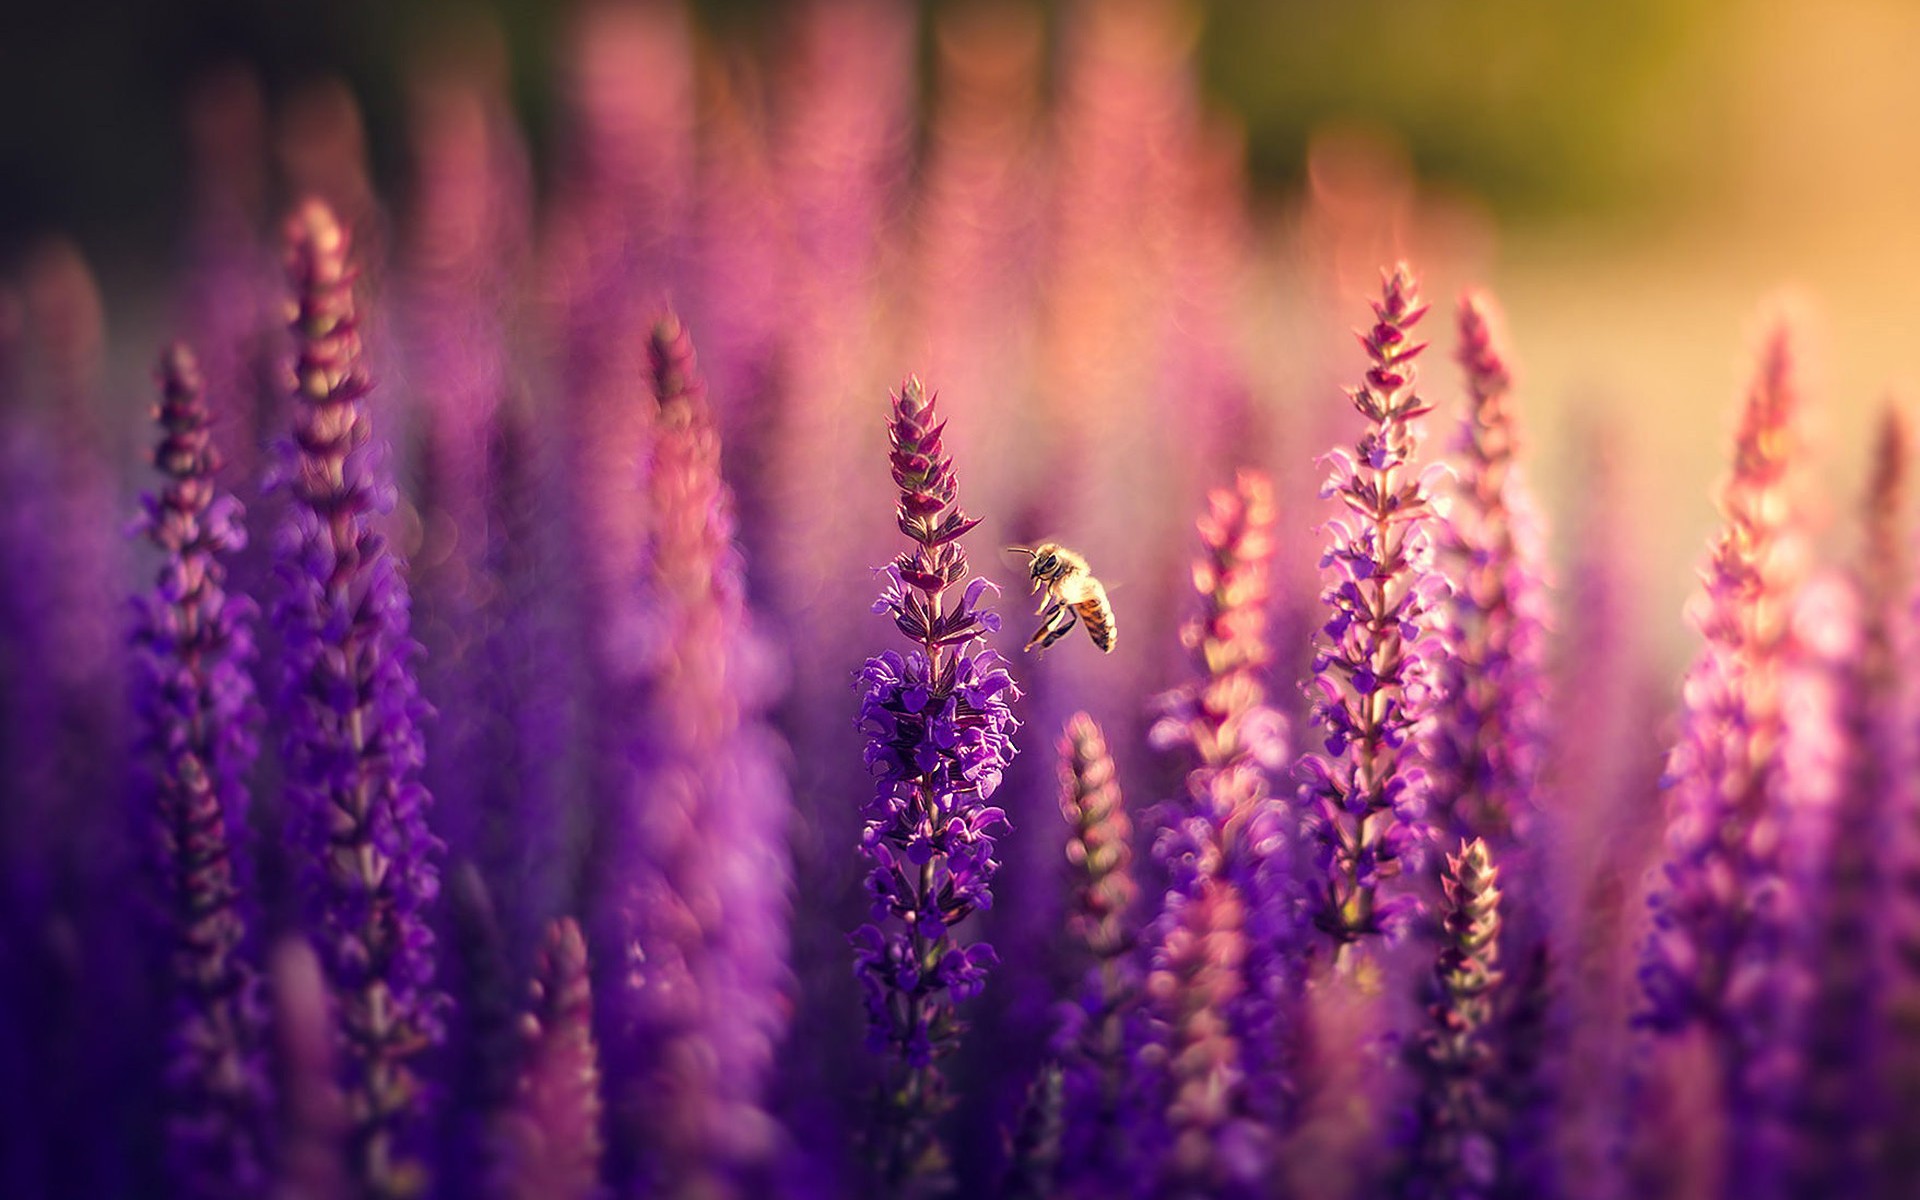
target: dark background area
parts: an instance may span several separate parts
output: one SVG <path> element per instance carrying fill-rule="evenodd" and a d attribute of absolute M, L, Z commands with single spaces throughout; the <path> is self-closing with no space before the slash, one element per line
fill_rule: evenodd
<path fill-rule="evenodd" d="M 1524 220 L 1615 213 L 1686 193 L 1686 141 L 1649 136 L 1650 124 L 1701 128 L 1701 115 L 1677 110 L 1667 99 L 1678 78 L 1695 93 L 1713 69 L 1711 5 L 1704 0 L 1619 0 L 1599 5 L 1541 4 L 1533 0 L 1222 0 L 1196 11 L 1203 82 L 1214 103 L 1245 122 L 1255 184 L 1271 194 L 1297 182 L 1309 134 L 1329 121 L 1357 122 L 1389 130 L 1406 144 L 1419 175 L 1482 196 L 1502 218 Z M 0 9 L 0 251 L 57 228 L 99 251 L 162 243 L 173 229 L 183 187 L 180 108 L 192 84 L 212 68 L 245 63 L 259 74 L 271 104 L 301 85 L 330 76 L 346 80 L 364 107 L 377 177 L 388 187 L 404 176 L 400 131 L 402 85 L 410 63 L 464 26 L 488 20 L 504 32 L 510 49 L 514 94 L 540 163 L 552 144 L 554 47 L 573 6 L 544 0 L 340 0 L 319 4 L 272 3 L 267 0 L 15 0 Z M 705 0 L 692 6 L 703 33 L 716 40 L 764 41 L 791 5 L 773 0 Z M 928 0 L 929 13 L 977 0 Z"/>

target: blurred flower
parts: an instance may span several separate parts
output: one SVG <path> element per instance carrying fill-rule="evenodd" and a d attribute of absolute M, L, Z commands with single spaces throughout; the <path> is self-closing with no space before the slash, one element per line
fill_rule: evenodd
<path fill-rule="evenodd" d="M 1063 1072 L 1057 1064 L 1049 1063 L 1042 1066 L 1032 1083 L 1008 1148 L 1008 1170 L 998 1194 L 1009 1200 L 1044 1200 L 1057 1195 L 1055 1181 L 1063 1131 Z"/>
<path fill-rule="evenodd" d="M 1132 827 L 1103 732 L 1088 714 L 1076 713 L 1068 722 L 1059 744 L 1062 813 L 1069 827 L 1066 855 L 1069 878 L 1067 932 L 1091 962 L 1073 999 L 1064 1006 L 1065 1019 L 1054 1043 L 1062 1068 L 1062 1142 L 1058 1149 L 1057 1185 L 1069 1194 L 1117 1188 L 1124 1183 L 1121 1108 L 1131 1066 L 1126 1043 L 1127 1023 L 1139 999 L 1140 981 L 1133 956 L 1137 938 L 1129 915 L 1139 896 L 1132 870 Z"/>
<path fill-rule="evenodd" d="M 1177 841 L 1178 832 L 1168 828 L 1156 841 L 1156 850 L 1176 848 L 1191 865 L 1193 874 L 1161 920 L 1147 983 L 1147 998 L 1164 1029 L 1163 1069 L 1170 1083 L 1164 1115 L 1167 1143 L 1157 1168 L 1155 1194 L 1174 1196 L 1238 1195 L 1259 1178 L 1267 1156 L 1256 1131 L 1236 1119 L 1235 1098 L 1245 1083 L 1238 1044 L 1226 1015 L 1241 997 L 1246 946 L 1244 905 L 1237 889 L 1222 880 L 1219 854 L 1207 833 L 1189 830 L 1186 841 Z"/>
<path fill-rule="evenodd" d="M 1783 866 L 1804 910 L 1793 915 L 1788 950 L 1800 973 L 1790 982 L 1791 1024 L 1775 1035 L 1798 1043 L 1780 1057 L 1792 1074 L 1772 1086 L 1787 1091 L 1790 1194 L 1809 1197 L 1870 1192 L 1868 1170 L 1883 1131 L 1882 1075 L 1874 1067 L 1884 1022 L 1882 965 L 1875 952 L 1875 926 L 1884 916 L 1875 845 L 1894 810 L 1888 799 L 1901 787 L 1888 770 L 1885 707 L 1897 699 L 1885 690 L 1884 648 L 1864 641 L 1862 597 L 1853 580 L 1837 575 L 1816 576 L 1803 587 L 1794 615 L 1795 653 L 1783 680 L 1783 735 L 1779 760 L 1787 796 Z"/>
<path fill-rule="evenodd" d="M 1290 1008 L 1297 998 L 1301 943 L 1283 803 L 1269 791 L 1269 775 L 1287 760 L 1286 723 L 1266 702 L 1264 671 L 1270 655 L 1265 635 L 1275 517 L 1271 484 L 1264 475 L 1243 470 L 1232 489 L 1215 489 L 1198 524 L 1203 549 L 1191 572 L 1201 609 L 1181 633 L 1199 668 L 1196 680 L 1163 696 L 1152 738 L 1157 747 L 1186 749 L 1192 760 L 1182 795 L 1163 806 L 1153 851 L 1169 882 L 1148 950 L 1152 1012 L 1162 1028 L 1170 1088 L 1166 1116 L 1171 1147 L 1162 1180 L 1171 1188 L 1248 1188 L 1271 1169 L 1263 1160 L 1287 1117 Z M 1187 986 L 1214 990 L 1212 995 L 1186 995 Z M 1230 958 L 1231 980 L 1215 976 Z M 1205 944 L 1206 958 L 1194 959 L 1193 947 Z"/>
<path fill-rule="evenodd" d="M 549 926 L 531 989 L 532 1006 L 519 1025 L 523 1058 L 511 1104 L 498 1120 L 498 1176 L 493 1194 L 508 1200 L 590 1200 L 600 1194 L 601 1120 L 600 1074 L 591 1021 L 592 997 L 586 943 L 576 922 L 565 917 Z"/>
<path fill-rule="evenodd" d="M 1489 299 L 1469 293 L 1459 308 L 1460 354 L 1472 400 L 1456 446 L 1457 486 L 1453 503 L 1440 526 L 1438 557 L 1454 590 L 1444 607 L 1450 652 L 1439 660 L 1438 685 L 1442 695 L 1431 743 L 1433 826 L 1444 838 L 1509 838 L 1533 809 L 1543 747 L 1545 618 L 1543 533 L 1539 516 L 1517 466 L 1517 433 L 1510 399 L 1511 379 Z"/>
<path fill-rule="evenodd" d="M 0 560 L 8 564 L 0 604 L 0 906 L 0 978 L 25 980 L 0 1013 L 0 1072 L 17 1082 L 0 1102 L 0 1191 L 105 1194 L 128 1184 L 135 1143 L 159 1103 L 158 1078 L 137 1068 L 165 1029 L 161 1007 L 149 995 L 138 922 L 129 922 L 122 879 L 136 859 L 125 807 L 129 762 L 125 600 L 130 588 L 117 469 L 120 437 L 104 420 L 105 303 L 86 261 L 73 244 L 57 239 L 30 250 L 20 263 L 20 292 L 0 291 Z"/>
<path fill-rule="evenodd" d="M 1399 1191 L 1402 1196 L 1456 1199 L 1493 1195 L 1502 1171 L 1498 1142 L 1501 1119 L 1489 1082 L 1498 1065 L 1488 1036 L 1495 1022 L 1503 974 L 1499 968 L 1500 908 L 1498 874 L 1484 840 L 1476 839 L 1448 858 L 1442 881 L 1444 916 L 1443 942 L 1436 961 L 1427 1011 L 1429 1026 L 1410 1047 L 1409 1062 L 1419 1082 L 1412 1145 Z"/>
<path fill-rule="evenodd" d="M 493 706 L 468 702 L 502 665 L 483 639 L 489 630 L 482 612 L 503 587 L 486 559 L 498 535 L 488 505 L 490 443 L 515 380 L 508 353 L 530 241 L 531 172 L 508 106 L 503 51 L 488 35 L 468 35 L 458 49 L 436 48 L 440 60 L 423 69 L 411 88 L 409 111 L 415 165 L 414 191 L 393 309 L 414 410 L 412 475 L 421 537 L 410 553 L 413 631 L 426 650 L 420 670 L 422 693 L 440 716 L 429 731 L 425 780 L 437 799 L 435 825 L 454 858 L 469 858 L 493 868 L 488 841 L 489 785 L 502 757 L 491 721 L 507 717 Z"/>
<path fill-rule="evenodd" d="M 1770 331 L 1737 434 L 1732 475 L 1721 496 L 1726 526 L 1714 540 L 1692 614 L 1705 643 L 1684 684 L 1682 734 L 1668 762 L 1669 814 L 1663 874 L 1649 901 L 1653 916 L 1640 967 L 1647 1025 L 1666 1034 L 1701 1026 L 1712 1038 L 1720 1092 L 1731 1124 L 1727 1158 L 1730 1184 L 1776 1179 L 1782 1164 L 1779 1126 L 1791 1076 L 1780 1057 L 1790 1053 L 1786 1023 L 1791 983 L 1790 940 L 1798 913 L 1781 860 L 1791 799 L 1782 763 L 1783 689 L 1794 645 L 1789 617 L 1803 572 L 1800 519 L 1789 475 L 1801 452 L 1794 422 L 1798 405 L 1787 329 Z"/>
<path fill-rule="evenodd" d="M 746 605 L 743 562 L 734 542 L 732 495 L 721 476 L 721 447 L 691 339 L 671 314 L 654 326 L 649 343 L 650 379 L 658 410 L 644 493 L 650 517 L 640 594 L 624 618 L 631 671 L 616 693 L 628 737 L 629 778 L 606 803 L 599 888 L 604 954 L 600 995 L 607 1013 L 613 1128 L 634 1155 L 639 1186 L 669 1194 L 739 1195 L 772 1158 L 779 1134 L 764 1105 L 776 1047 L 784 1034 L 789 990 L 786 935 L 791 870 L 785 843 L 791 802 L 779 764 L 780 746 L 764 723 L 770 675 Z"/>

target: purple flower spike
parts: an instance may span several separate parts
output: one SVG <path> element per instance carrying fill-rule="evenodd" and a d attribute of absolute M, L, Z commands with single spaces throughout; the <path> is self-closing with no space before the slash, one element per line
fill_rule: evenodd
<path fill-rule="evenodd" d="M 549 926 L 531 990 L 532 1008 L 522 1019 L 523 1059 L 513 1101 L 499 1122 L 499 1177 L 493 1194 L 504 1200 L 588 1200 L 599 1195 L 602 1108 L 598 1056 L 592 1033 L 592 996 L 585 941 L 576 922 L 565 917 Z"/>
<path fill-rule="evenodd" d="M 1312 889 L 1313 920 L 1342 951 L 1366 936 L 1397 933 L 1418 908 L 1411 896 L 1380 900 L 1380 887 L 1420 860 L 1426 839 L 1424 813 L 1429 788 L 1424 760 L 1435 660 L 1441 656 L 1436 607 L 1444 601 L 1445 584 L 1432 565 L 1435 516 L 1433 470 L 1416 473 L 1413 462 L 1421 418 L 1430 408 L 1416 393 L 1414 359 L 1425 347 L 1410 340 L 1412 328 L 1424 314 L 1411 270 L 1402 264 L 1385 276 L 1383 298 L 1373 305 L 1377 323 L 1360 337 L 1370 362 L 1363 384 L 1348 395 L 1368 425 L 1351 450 L 1335 449 L 1323 495 L 1340 499 L 1346 511 L 1326 524 L 1331 541 L 1322 562 L 1328 583 L 1322 599 L 1332 614 L 1315 649 L 1311 720 L 1323 733 L 1326 755 L 1309 755 L 1302 763 L 1302 802 L 1320 845 L 1317 861 L 1324 876 Z"/>
<path fill-rule="evenodd" d="M 944 1186 L 949 1163 L 933 1127 L 952 1102 L 938 1061 L 955 1049 L 965 1028 L 957 1004 L 979 992 L 996 957 L 985 942 L 962 947 L 953 929 L 991 903 L 995 837 L 1008 825 L 1003 811 L 987 804 L 1014 752 L 1012 702 L 1020 694 L 999 655 L 978 645 L 996 619 L 979 605 L 990 585 L 970 577 L 967 556 L 957 540 L 978 523 L 960 510 L 951 459 L 944 453 L 934 397 L 910 376 L 893 399 L 889 426 L 892 475 L 900 490 L 897 524 L 913 545 L 888 566 L 879 610 L 916 646 L 904 656 L 892 650 L 868 659 L 856 682 L 861 692 L 859 727 L 869 736 L 866 758 L 876 784 L 866 811 L 862 847 L 872 865 L 867 877 L 873 920 L 851 935 L 869 1020 L 869 1046 L 888 1058 L 880 1125 L 869 1153 L 876 1186 L 886 1195 L 916 1194 Z"/>
<path fill-rule="evenodd" d="M 1696 1026 L 1708 1031 L 1730 1124 L 1729 1185 L 1779 1177 L 1781 1148 L 1767 1141 L 1783 1115 L 1778 1056 L 1791 1051 L 1785 1022 L 1795 907 L 1782 858 L 1788 798 L 1783 764 L 1783 687 L 1795 647 L 1789 618 L 1802 576 L 1804 556 L 1789 472 L 1799 451 L 1788 336 L 1782 327 L 1769 336 L 1738 432 L 1732 476 L 1721 497 L 1726 527 L 1714 540 L 1692 614 L 1706 642 L 1684 682 L 1682 733 L 1667 763 L 1670 791 L 1663 875 L 1649 899 L 1652 922 L 1639 969 L 1646 1004 L 1642 1020 L 1657 1031 L 1674 1034 Z"/>
<path fill-rule="evenodd" d="M 211 420 L 197 363 L 186 347 L 175 344 L 161 358 L 160 438 L 154 462 L 168 480 L 159 494 L 145 497 L 143 533 L 165 556 L 154 588 L 139 600 L 134 644 L 140 673 L 137 696 L 142 772 L 142 814 L 164 925 L 173 1008 L 166 1079 L 173 1091 L 167 1121 L 170 1176 L 182 1197 L 251 1196 L 265 1185 L 260 1129 L 268 1093 L 258 979 L 242 948 L 253 913 L 241 900 L 246 873 L 236 859 L 248 797 L 243 780 L 257 753 L 257 706 L 247 666 L 252 656 L 252 602 L 225 594 L 226 557 L 245 543 L 238 504 L 214 482 L 221 460 L 210 439 Z"/>
<path fill-rule="evenodd" d="M 402 1145 L 423 1105 L 423 1090 L 411 1060 L 441 1037 L 440 996 L 432 990 L 433 940 L 424 911 L 439 889 L 438 844 L 425 824 L 430 798 L 417 779 L 423 762 L 419 724 L 426 714 L 411 669 L 407 586 L 397 558 L 373 525 L 374 513 L 391 503 L 391 488 L 373 442 L 363 399 L 371 387 L 362 367 L 346 234 L 327 206 L 312 200 L 296 211 L 287 229 L 296 344 L 294 432 L 284 471 L 291 502 L 279 549 L 282 594 L 273 616 L 285 650 L 282 696 L 290 819 L 295 838 L 311 856 L 305 874 L 318 945 L 339 1009 L 353 1125 L 349 1146 L 355 1175 L 368 1194 L 381 1197 L 417 1195 L 425 1186 L 424 1172 Z"/>
<path fill-rule="evenodd" d="M 1489 1044 L 1500 988 L 1499 948 L 1501 917 L 1497 873 L 1484 840 L 1475 839 L 1449 858 L 1442 877 L 1444 928 L 1427 1010 L 1430 1025 L 1410 1049 L 1409 1060 L 1420 1087 L 1414 1119 L 1413 1143 L 1398 1195 L 1425 1200 L 1458 1200 L 1493 1195 L 1501 1174 L 1498 1150 L 1501 1119 L 1488 1083 L 1498 1067 L 1494 1047 Z"/>
<path fill-rule="evenodd" d="M 790 984 L 786 935 L 791 871 L 785 837 L 792 803 L 778 765 L 780 750 L 763 720 L 770 675 L 745 602 L 744 563 L 734 543 L 733 496 L 721 477 L 721 446 L 691 338 L 671 314 L 654 327 L 649 344 L 651 385 L 658 405 L 645 494 L 650 517 L 641 601 L 634 608 L 630 775 L 608 817 L 609 855 L 604 871 L 602 1007 L 613 1015 L 606 1038 L 615 1085 L 613 1126 L 644 1190 L 669 1195 L 735 1193 L 766 1168 L 777 1146 L 777 1128 L 766 1108 L 766 1087 L 785 1026 Z"/>
<path fill-rule="evenodd" d="M 1186 749 L 1192 761 L 1182 795 L 1163 807 L 1153 850 L 1169 882 L 1153 931 L 1148 986 L 1152 1013 L 1160 1027 L 1170 1091 L 1164 1107 L 1168 1153 L 1161 1165 L 1162 1182 L 1174 1193 L 1196 1188 L 1231 1194 L 1256 1191 L 1287 1104 L 1285 1011 L 1295 998 L 1299 945 L 1283 803 L 1270 791 L 1269 778 L 1288 758 L 1286 722 L 1266 702 L 1265 670 L 1271 657 L 1265 627 L 1274 549 L 1275 505 L 1272 484 L 1258 472 L 1242 471 L 1233 488 L 1215 489 L 1198 524 L 1203 549 L 1192 570 L 1201 608 L 1181 636 L 1194 655 L 1198 678 L 1160 698 L 1161 716 L 1151 732 L 1156 747 Z"/>
<path fill-rule="evenodd" d="M 1540 520 L 1515 462 L 1517 434 L 1510 399 L 1511 384 L 1489 300 L 1469 293 L 1459 308 L 1460 356 L 1472 402 L 1457 443 L 1458 485 L 1440 534 L 1440 553 L 1455 589 L 1446 607 L 1451 652 L 1441 660 L 1440 689 L 1443 696 L 1433 739 L 1433 826 L 1447 839 L 1509 836 L 1532 809 L 1543 744 L 1545 641 L 1544 550 Z"/>
<path fill-rule="evenodd" d="M 1128 917 L 1139 895 L 1132 871 L 1132 824 L 1116 779 L 1113 761 L 1100 727 L 1086 713 L 1075 713 L 1060 739 L 1061 811 L 1070 826 L 1066 851 L 1069 876 L 1068 933 L 1092 961 L 1055 1044 L 1063 1066 L 1064 1135 L 1058 1169 L 1058 1185 L 1073 1194 L 1121 1186 L 1120 1108 L 1127 1081 L 1126 1025 L 1141 985 L 1132 955 L 1137 938 Z"/>

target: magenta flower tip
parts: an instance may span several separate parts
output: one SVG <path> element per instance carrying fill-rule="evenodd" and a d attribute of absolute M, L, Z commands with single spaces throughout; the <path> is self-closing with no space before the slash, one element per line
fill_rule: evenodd
<path fill-rule="evenodd" d="M 1340 501 L 1346 513 L 1323 527 L 1330 536 L 1322 567 L 1329 580 L 1321 599 L 1331 612 L 1315 649 L 1311 720 L 1322 732 L 1325 753 L 1304 759 L 1300 777 L 1307 824 L 1318 840 L 1317 866 L 1326 875 L 1313 885 L 1314 922 L 1341 947 L 1368 936 L 1399 931 L 1418 908 L 1411 895 L 1382 901 L 1378 889 L 1424 855 L 1427 780 L 1424 767 L 1441 631 L 1437 608 L 1448 589 L 1433 567 L 1435 509 L 1432 474 L 1414 468 L 1420 417 L 1430 408 L 1417 394 L 1414 359 L 1424 347 L 1409 340 L 1409 331 L 1424 312 L 1413 275 L 1403 264 L 1386 273 L 1375 326 L 1361 338 L 1370 362 L 1363 385 L 1348 394 L 1367 425 L 1353 447 L 1333 453 L 1326 493 Z"/>
<path fill-rule="evenodd" d="M 869 1019 L 869 1045 L 888 1055 L 892 1074 L 873 1167 L 885 1190 L 944 1177 L 947 1163 L 933 1124 L 950 1103 L 938 1060 L 952 1052 L 965 1028 L 956 1006 L 979 992 L 997 955 L 984 941 L 961 947 L 953 927 L 992 904 L 995 839 L 1008 825 L 1002 810 L 986 805 L 1014 752 L 1012 703 L 1020 694 L 1002 658 L 977 644 L 994 626 L 994 615 L 980 606 L 988 589 L 972 579 L 960 537 L 979 523 L 960 510 L 951 458 L 945 452 L 934 397 L 911 375 L 891 398 L 888 459 L 899 494 L 895 521 L 911 545 L 889 564 L 879 608 L 915 646 L 905 656 L 891 649 L 869 659 L 855 681 L 862 694 L 857 724 L 868 737 L 865 758 L 876 786 L 866 809 L 862 848 L 871 864 L 867 879 L 873 919 L 851 935 Z"/>
<path fill-rule="evenodd" d="M 438 891 L 440 846 L 425 822 L 430 797 L 418 780 L 425 753 L 420 726 L 427 714 L 411 664 L 418 649 L 409 633 L 409 595 L 402 567 L 371 519 L 391 502 L 392 486 L 372 440 L 347 234 L 324 203 L 309 200 L 289 218 L 287 266 L 294 299 L 291 327 L 296 341 L 293 436 L 284 452 L 291 505 L 281 540 L 281 594 L 274 616 L 284 647 L 282 695 L 291 832 L 307 852 L 306 880 L 318 942 L 340 1010 L 356 1119 L 350 1150 L 356 1175 L 370 1195 L 414 1195 L 426 1185 L 424 1168 L 405 1150 L 425 1105 L 425 1091 L 413 1061 L 442 1036 L 442 996 L 432 989 L 434 939 L 425 914 Z"/>

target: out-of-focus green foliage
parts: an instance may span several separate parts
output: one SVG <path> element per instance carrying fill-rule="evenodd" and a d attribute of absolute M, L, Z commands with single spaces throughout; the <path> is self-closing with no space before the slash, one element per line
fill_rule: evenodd
<path fill-rule="evenodd" d="M 1568 3 L 1557 0 L 1223 0 L 1210 6 L 1201 48 L 1207 84 L 1219 101 L 1247 121 L 1253 171 L 1263 183 L 1298 179 L 1310 132 L 1330 121 L 1375 124 L 1404 139 L 1421 174 L 1466 185 L 1509 215 L 1602 209 L 1628 202 L 1654 201 L 1688 185 L 1688 150 L 1712 123 L 1719 63 L 1713 16 L 1730 17 L 1730 6 L 1709 0 L 1606 0 L 1602 3 Z"/>
<path fill-rule="evenodd" d="M 1613 208 L 1686 188 L 1689 150 L 1709 138 L 1717 45 L 1710 15 L 1729 19 L 1737 6 L 1724 0 L 1220 0 L 1205 6 L 1200 53 L 1206 85 L 1221 107 L 1245 117 L 1256 181 L 1272 186 L 1298 181 L 1310 132 L 1331 121 L 1376 124 L 1405 140 L 1422 175 L 1464 184 L 1510 216 Z M 552 125 L 554 45 L 571 6 L 558 0 L 332 0 L 328 3 L 269 4 L 251 0 L 25 0 L 0 7 L 0 243 L 54 220 L 97 229 L 135 223 L 170 229 L 166 205 L 181 189 L 178 113 L 190 83 L 209 68 L 244 62 L 258 71 L 273 96 L 325 74 L 344 78 L 366 109 L 376 168 L 390 178 L 398 168 L 403 77 L 409 63 L 438 36 L 483 16 L 499 25 L 511 48 L 514 90 L 538 154 Z M 719 37 L 759 40 L 786 5 L 779 0 L 690 0 L 690 6 Z M 919 0 L 935 11 L 978 0 Z M 1035 0 L 1056 17 L 1071 4 Z"/>

